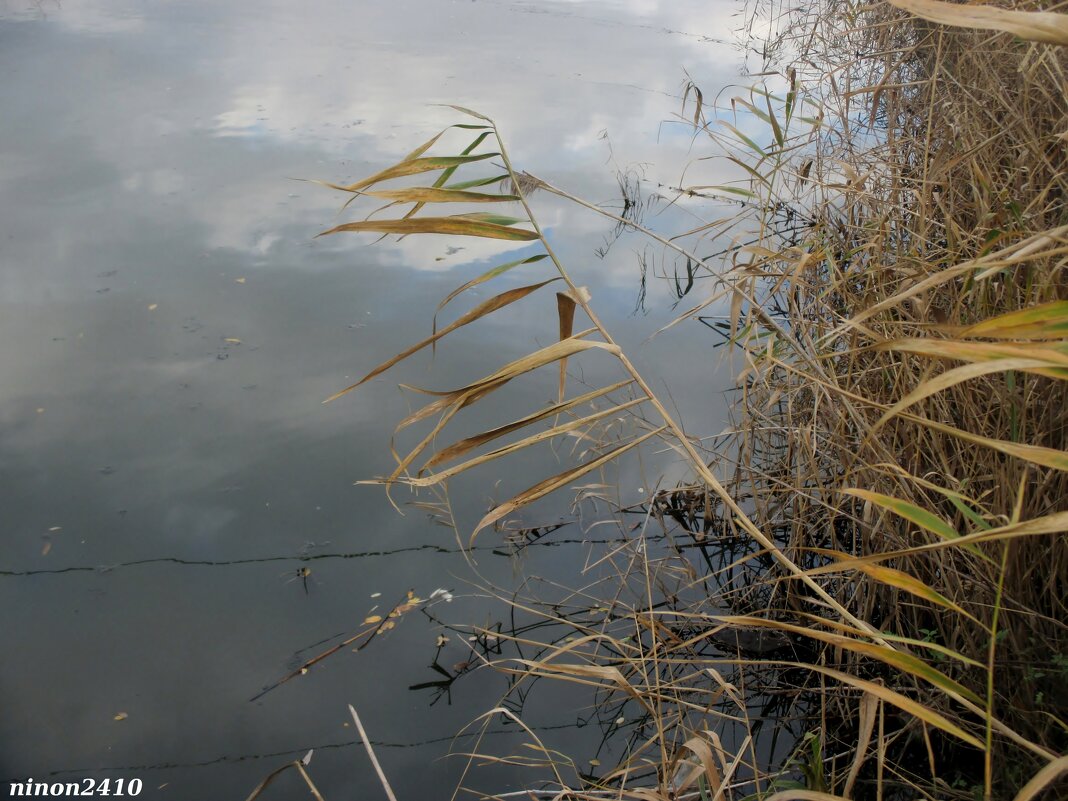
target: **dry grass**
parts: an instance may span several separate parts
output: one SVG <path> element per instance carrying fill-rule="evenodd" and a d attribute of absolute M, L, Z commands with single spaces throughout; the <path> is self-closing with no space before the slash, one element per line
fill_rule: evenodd
<path fill-rule="evenodd" d="M 832 1 L 786 25 L 804 36 L 781 39 L 779 53 L 789 58 L 791 88 L 822 114 L 822 125 L 779 138 L 766 158 L 749 153 L 749 162 L 763 176 L 748 187 L 756 195 L 746 224 L 763 235 L 746 270 L 764 305 L 782 309 L 791 337 L 768 348 L 754 339 L 763 330 L 749 309 L 738 313 L 750 364 L 741 404 L 735 494 L 749 496 L 758 521 L 782 521 L 790 528 L 786 551 L 797 563 L 838 559 L 817 570 L 836 599 L 878 630 L 943 646 L 942 652 L 914 643 L 909 649 L 983 700 L 978 709 L 942 687 L 915 685 L 915 697 L 983 740 L 983 749 L 962 748 L 958 741 L 926 737 L 927 770 L 909 780 L 939 798 L 949 792 L 944 782 L 982 786 L 984 797 L 1006 797 L 1068 747 L 1068 618 L 1066 614 L 1068 502 L 1066 340 L 1068 240 L 1067 49 L 1003 35 L 934 25 L 887 6 L 857 8 Z M 804 233 L 778 234 L 781 200 L 809 223 Z M 854 736 L 852 702 L 828 695 L 846 741 Z M 777 603 L 781 610 L 827 615 L 788 589 Z M 904 571 L 908 577 L 872 572 L 875 564 Z M 786 121 L 785 100 L 767 107 Z M 852 670 L 863 675 L 864 660 L 853 659 Z"/>
<path fill-rule="evenodd" d="M 742 188 L 748 210 L 720 228 L 747 242 L 724 277 L 732 296 L 731 335 L 747 358 L 735 445 L 738 463 L 730 488 L 761 525 L 780 527 L 784 551 L 845 608 L 886 635 L 942 678 L 838 639 L 842 625 L 797 582 L 779 582 L 760 602 L 782 629 L 791 617 L 836 651 L 852 675 L 904 680 L 909 695 L 971 737 L 903 722 L 875 793 L 897 786 L 943 798 L 955 789 L 999 798 L 1015 792 L 1068 747 L 1065 531 L 1068 527 L 1066 356 L 1068 217 L 1066 50 L 995 34 L 935 26 L 890 7 L 829 2 L 784 16 L 773 56 L 783 62 L 783 89 L 776 94 L 760 87 L 729 105 L 764 120 L 768 135 L 757 138 L 723 122 L 723 112 L 691 104 L 696 124 L 725 156 L 747 166 L 753 179 Z M 858 733 L 857 701 L 848 692 L 824 692 L 827 747 L 847 750 Z M 943 4 L 910 2 L 908 6 L 941 13 Z M 896 669 L 889 676 L 872 664 L 873 658 Z M 775 331 L 765 318 L 770 308 L 781 323 Z M 969 23 L 963 7 L 952 7 L 959 23 Z M 827 788 L 842 791 L 848 773 Z"/>
<path fill-rule="evenodd" d="M 619 536 L 584 572 L 590 583 L 550 603 L 512 600 L 518 610 L 571 632 L 552 641 L 512 632 L 516 655 L 493 664 L 515 676 L 515 691 L 542 677 L 596 688 L 602 710 L 619 711 L 629 730 L 627 758 L 595 772 L 559 753 L 528 729 L 527 751 L 503 756 L 482 740 L 469 759 L 539 767 L 549 779 L 533 796 L 600 799 L 1061 798 L 1068 764 L 1068 441 L 1068 50 L 1061 46 L 1066 14 L 1056 6 L 1027 2 L 996 9 L 913 0 L 866 6 L 823 0 L 802 10 L 753 9 L 783 34 L 763 48 L 773 72 L 747 94 L 710 104 L 689 86 L 682 113 L 714 154 L 744 170 L 741 184 L 679 187 L 685 197 L 729 196 L 743 211 L 671 239 L 647 233 L 708 277 L 716 289 L 679 317 L 679 324 L 724 305 L 723 333 L 744 360 L 734 437 L 717 450 L 718 474 L 629 361 L 545 240 L 527 199 L 533 188 L 565 193 L 513 168 L 493 122 L 474 113 L 480 134 L 458 157 L 424 157 L 437 138 L 373 178 L 336 189 L 413 206 L 394 220 L 374 215 L 327 232 L 448 233 L 531 241 L 539 253 L 496 268 L 458 288 L 442 305 L 516 267 L 543 259 L 556 268 L 559 341 L 444 393 L 399 423 L 398 430 L 437 419 L 382 483 L 441 491 L 460 472 L 577 430 L 598 443 L 592 457 L 534 485 L 485 515 L 472 537 L 650 440 L 673 447 L 692 467 L 692 485 L 658 493 L 639 509 L 611 508 L 589 487 L 580 495 Z M 531 414 L 439 448 L 451 417 L 518 377 L 559 364 L 559 401 Z M 623 379 L 568 400 L 564 378 L 568 359 L 615 358 Z M 367 376 L 550 284 L 543 282 L 499 294 Z M 524 215 L 416 216 L 425 205 L 445 202 L 520 204 Z M 489 158 L 475 151 L 488 140 L 505 173 L 449 185 L 453 172 Z M 442 175 L 432 186 L 380 191 L 377 183 L 434 170 Z M 789 761 L 776 754 L 773 720 L 798 741 Z M 475 457 L 473 451 L 514 432 L 523 438 Z M 604 422 L 622 415 L 631 422 L 624 437 Z M 523 722 L 504 702 L 482 720 L 504 715 Z M 576 312 L 592 327 L 574 334 Z M 454 526 L 446 499 L 435 509 Z"/>

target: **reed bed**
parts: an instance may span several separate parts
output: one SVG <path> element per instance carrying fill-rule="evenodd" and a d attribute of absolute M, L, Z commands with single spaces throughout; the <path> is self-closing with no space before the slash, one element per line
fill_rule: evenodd
<path fill-rule="evenodd" d="M 900 668 L 884 680 L 905 681 L 912 697 L 983 742 L 981 748 L 947 732 L 907 723 L 886 755 L 901 773 L 892 784 L 936 797 L 981 792 L 982 797 L 1030 797 L 1032 776 L 1063 769 L 1068 720 L 1066 603 L 1068 511 L 1065 304 L 1068 231 L 1068 97 L 1066 16 L 1027 2 L 1002 9 L 912 1 L 863 7 L 836 2 L 789 14 L 773 53 L 789 59 L 786 93 L 777 122 L 775 103 L 760 95 L 777 148 L 745 156 L 755 171 L 749 226 L 763 235 L 743 276 L 788 326 L 789 338 L 763 348 L 761 327 L 748 309 L 737 315 L 750 362 L 739 411 L 738 464 L 731 490 L 750 497 L 758 521 L 780 521 L 790 528 L 784 549 L 844 606 L 880 632 L 909 639 L 907 651 L 958 684 L 956 688 Z M 847 748 L 857 735 L 856 699 L 830 692 L 824 696 L 827 718 L 841 723 L 824 734 Z M 838 629 L 789 583 L 775 603 L 784 620 L 793 614 L 821 631 Z M 791 93 L 821 121 L 791 138 L 784 130 Z M 804 233 L 779 233 L 784 208 L 807 221 Z M 866 658 L 855 652 L 847 661 L 849 673 L 864 676 Z"/>
<path fill-rule="evenodd" d="M 515 695 L 541 680 L 567 681 L 594 691 L 602 732 L 626 740 L 628 754 L 613 765 L 579 763 L 527 728 L 526 748 L 502 755 L 483 737 L 466 758 L 540 770 L 524 797 L 571 799 L 1048 799 L 1068 797 L 1068 441 L 1068 16 L 1055 4 L 1033 2 L 963 5 L 921 0 L 871 4 L 821 0 L 800 9 L 753 5 L 749 27 L 772 31 L 760 48 L 764 65 L 749 92 L 710 101 L 695 83 L 686 86 L 681 114 L 707 157 L 725 160 L 744 178 L 732 184 L 676 187 L 693 209 L 703 197 L 735 202 L 736 212 L 669 238 L 623 216 L 614 221 L 654 240 L 686 266 L 686 298 L 699 297 L 674 323 L 709 321 L 742 363 L 733 434 L 712 452 L 686 434 L 597 317 L 590 292 L 571 277 L 537 223 L 529 196 L 537 190 L 555 193 L 609 217 L 613 215 L 513 167 L 493 120 L 458 107 L 471 143 L 457 155 L 427 156 L 441 135 L 374 177 L 333 189 L 386 204 L 363 219 L 325 232 L 444 233 L 527 241 L 537 251 L 478 275 L 444 300 L 442 307 L 513 270 L 550 269 L 548 278 L 492 296 L 369 374 L 366 381 L 459 328 L 555 286 L 559 340 L 462 387 L 440 391 L 397 427 L 426 426 L 422 439 L 396 453 L 397 468 L 379 483 L 436 493 L 423 504 L 467 541 L 506 529 L 531 503 L 601 475 L 605 465 L 654 442 L 672 448 L 691 468 L 692 480 L 624 508 L 587 482 L 575 502 L 617 538 L 582 569 L 589 583 L 552 597 L 506 595 L 519 614 L 547 624 L 492 633 L 500 655 L 482 653 L 483 665 L 512 675 Z M 447 482 L 458 474 L 578 431 L 593 443 L 583 458 L 488 511 L 469 537 L 451 515 Z M 534 412 L 445 445 L 450 419 L 507 384 L 547 366 L 559 370 L 558 400 Z M 567 364 L 592 357 L 616 361 L 621 380 L 568 395 Z M 521 217 L 481 211 L 434 217 L 423 209 L 449 203 L 511 203 Z M 525 727 L 511 694 L 474 725 L 505 717 Z M 437 172 L 434 183 L 383 190 L 380 183 Z M 502 168 L 463 182 L 453 174 L 489 163 Z"/>

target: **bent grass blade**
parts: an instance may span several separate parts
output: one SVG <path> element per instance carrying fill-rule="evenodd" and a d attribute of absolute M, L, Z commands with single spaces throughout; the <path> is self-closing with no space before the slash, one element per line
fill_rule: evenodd
<path fill-rule="evenodd" d="M 457 442 L 441 450 L 425 465 L 423 469 L 431 469 L 442 463 L 452 460 L 482 445 L 539 421 L 565 412 L 622 388 L 634 382 L 625 380 L 603 388 L 589 392 L 565 402 L 555 404 L 518 420 Z"/>
<path fill-rule="evenodd" d="M 458 295 L 473 287 L 493 279 L 518 266 L 538 262 L 548 257 L 545 253 L 508 262 L 498 266 L 469 281 L 450 293 L 445 299 L 440 302 L 437 308 L 439 311 Z"/>
<path fill-rule="evenodd" d="M 484 516 L 474 529 L 468 544 L 473 544 L 476 537 L 483 529 L 519 509 L 547 495 L 615 459 L 621 455 L 651 438 L 664 432 L 668 426 L 662 426 L 650 432 L 570 470 L 566 470 L 531 487 L 496 507 Z"/>
<path fill-rule="evenodd" d="M 555 278 L 540 283 L 511 290 L 500 294 L 483 302 L 446 327 L 376 367 L 357 382 L 327 398 L 322 403 L 328 403 L 348 393 L 422 349 L 436 342 L 453 331 L 478 320 L 525 297 L 548 284 L 561 279 Z"/>
<path fill-rule="evenodd" d="M 532 231 L 510 227 L 511 223 L 488 222 L 465 215 L 453 217 L 413 218 L 397 220 L 369 220 L 345 223 L 322 232 L 316 236 L 324 236 L 342 232 L 374 232 L 388 234 L 409 234 L 424 233 L 457 235 L 516 241 L 531 241 L 539 239 L 538 234 Z"/>
<path fill-rule="evenodd" d="M 426 477 L 408 478 L 404 483 L 414 486 L 432 486 L 467 470 L 544 441 L 576 430 L 640 404 L 647 399 L 634 400 L 602 410 L 591 415 L 573 420 L 530 436 L 443 471 Z M 420 474 L 428 470 L 425 465 Z"/>
<path fill-rule="evenodd" d="M 407 202 L 420 203 L 478 203 L 515 202 L 520 199 L 514 195 L 474 192 L 451 188 L 416 187 L 408 189 L 384 190 L 371 190 L 362 192 L 362 194 L 377 198 L 403 203 Z"/>
<path fill-rule="evenodd" d="M 951 26 L 1008 32 L 1022 39 L 1059 45 L 1068 45 L 1068 14 L 1040 11 L 1022 11 L 999 8 L 991 5 L 970 5 L 964 6 L 939 0 L 888 0 L 891 4 L 930 21 Z"/>
<path fill-rule="evenodd" d="M 775 620 L 745 616 L 716 617 L 717 621 L 736 626 L 769 628 L 818 640 L 880 661 L 903 672 L 928 682 L 951 696 L 958 696 L 977 704 L 982 702 L 978 695 L 911 654 L 887 646 L 862 641 L 810 627 L 803 627 Z"/>

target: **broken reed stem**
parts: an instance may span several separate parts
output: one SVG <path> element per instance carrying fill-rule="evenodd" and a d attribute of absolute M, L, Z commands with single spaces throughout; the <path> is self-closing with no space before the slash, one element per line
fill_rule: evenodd
<path fill-rule="evenodd" d="M 246 801 L 253 801 L 260 796 L 263 791 L 280 775 L 291 768 L 296 768 L 304 780 L 313 796 L 319 801 L 325 801 L 325 800 L 306 771 L 301 760 L 295 760 L 276 769 L 266 776 L 247 798 Z"/>
<path fill-rule="evenodd" d="M 389 801 L 397 801 L 396 797 L 375 755 L 368 736 L 356 711 L 353 705 L 349 704 L 348 708 L 353 719 L 370 760 L 377 774 Z"/>

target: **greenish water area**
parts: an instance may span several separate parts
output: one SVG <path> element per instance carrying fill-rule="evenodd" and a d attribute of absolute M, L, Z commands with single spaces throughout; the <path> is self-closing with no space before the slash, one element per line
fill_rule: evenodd
<path fill-rule="evenodd" d="M 327 800 L 381 792 L 347 712 L 355 704 L 399 798 L 442 797 L 458 780 L 471 739 L 450 739 L 506 691 L 504 676 L 472 670 L 443 694 L 409 687 L 441 679 L 433 660 L 450 669 L 473 658 L 465 639 L 440 625 L 509 625 L 508 609 L 479 589 L 452 533 L 415 508 L 398 515 L 379 488 L 353 483 L 390 471 L 389 433 L 412 403 L 395 385 L 459 386 L 557 336 L 553 296 L 536 297 L 450 337 L 443 345 L 328 406 L 320 401 L 430 331 L 433 308 L 453 289 L 498 262 L 524 255 L 517 244 L 433 236 L 372 244 L 371 235 L 313 238 L 337 221 L 342 196 L 294 177 L 349 182 L 393 163 L 457 116 L 437 103 L 459 103 L 495 117 L 517 167 L 619 211 L 618 170 L 644 176 L 643 193 L 682 181 L 693 133 L 677 121 L 686 71 L 709 91 L 737 82 L 743 54 L 729 43 L 740 11 L 732 1 L 496 2 L 490 0 L 309 3 L 7 0 L 0 7 L 0 422 L 0 629 L 8 646 L 0 669 L 0 777 L 5 781 L 142 780 L 144 798 L 244 798 L 269 771 L 314 749 L 310 770 Z M 733 366 L 722 362 L 708 329 L 694 321 L 645 341 L 683 308 L 654 273 L 676 262 L 627 235 L 597 256 L 613 235 L 611 221 L 539 194 L 534 208 L 560 254 L 638 366 L 669 392 L 688 430 L 707 437 L 725 428 Z M 571 523 L 516 560 L 496 553 L 501 535 L 484 531 L 475 554 L 482 575 L 501 588 L 528 574 L 576 581 L 596 533 Z M 569 445 L 475 475 L 452 488 L 463 540 L 485 508 L 575 460 Z M 601 744 L 589 693 L 539 685 L 522 718 L 556 747 L 591 756 Z M 410 616 L 357 654 L 348 647 L 299 678 L 251 702 L 259 691 L 413 592 L 423 599 L 440 587 L 454 595 Z M 623 501 L 636 502 L 675 461 L 654 449 L 614 473 Z M 483 412 L 504 422 L 554 395 L 555 371 L 504 394 Z M 522 789 L 533 775 L 519 766 L 496 766 L 476 781 L 498 792 Z M 667 231 L 695 224 L 686 207 L 660 203 L 646 221 Z M 646 311 L 637 311 L 640 255 L 651 263 Z M 526 521 L 559 521 L 569 505 L 565 494 Z M 304 797 L 293 772 L 263 797 Z M 550 278 L 543 263 L 500 287 Z M 504 743 L 516 728 L 498 719 L 490 727 Z M 607 765 L 622 746 L 607 744 L 600 759 Z M 593 359 L 577 379 L 600 379 Z M 463 420 L 458 431 L 486 428 L 483 420 Z M 709 183 L 707 164 L 686 174 Z"/>

